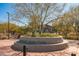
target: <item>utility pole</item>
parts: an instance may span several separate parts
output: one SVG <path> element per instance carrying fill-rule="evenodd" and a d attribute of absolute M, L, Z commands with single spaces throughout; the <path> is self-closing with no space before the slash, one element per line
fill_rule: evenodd
<path fill-rule="evenodd" d="M 9 38 L 9 30 L 10 26 L 9 28 L 10 23 L 9 14 L 9 12 L 7 12 L 8 18 L 8 40 Z"/>

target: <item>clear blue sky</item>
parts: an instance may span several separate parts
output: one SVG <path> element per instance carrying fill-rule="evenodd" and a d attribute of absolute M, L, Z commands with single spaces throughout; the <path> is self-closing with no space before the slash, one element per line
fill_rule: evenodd
<path fill-rule="evenodd" d="M 13 13 L 14 11 L 15 10 L 11 9 L 13 4 L 11 3 L 0 3 L 0 23 L 6 22 L 7 20 L 7 13 L 5 12 Z M 74 5 L 75 6 L 77 4 L 69 4 L 65 7 L 65 11 L 68 11 L 70 7 Z"/>
<path fill-rule="evenodd" d="M 15 12 L 15 11 L 12 6 L 13 5 L 15 4 L 11 3 L 0 3 L 0 23 L 2 23 L 7 22 L 8 18 L 7 12 L 11 13 L 11 14 Z M 15 24 L 23 25 L 24 25 L 24 24 L 16 22 L 18 23 Z M 11 21 L 14 23 L 15 23 L 15 21 Z M 22 22 L 23 22 L 23 21 L 22 20 Z M 25 21 L 24 20 L 24 22 L 25 22 Z"/>
<path fill-rule="evenodd" d="M 6 3 L 0 3 L 0 22 L 6 22 L 7 20 L 7 13 L 5 12 L 8 12 L 13 13 L 14 11 L 14 10 L 10 8 L 12 8 L 11 5 L 13 4 L 8 3 L 10 4 Z"/>

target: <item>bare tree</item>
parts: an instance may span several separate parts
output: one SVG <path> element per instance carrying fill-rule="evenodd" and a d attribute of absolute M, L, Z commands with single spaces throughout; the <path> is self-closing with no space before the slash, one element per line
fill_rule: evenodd
<path fill-rule="evenodd" d="M 30 3 L 25 4 L 23 3 L 24 4 L 20 3 L 22 4 L 19 3 L 14 5 L 15 11 L 15 13 L 16 17 L 14 18 L 19 19 L 25 18 L 28 19 L 30 25 L 31 24 L 33 28 L 33 30 L 40 30 L 42 33 L 43 29 L 43 25 L 46 24 L 48 24 L 55 18 L 61 15 L 64 9 L 65 4 L 61 4 L 51 3 L 53 4 L 49 3 L 51 4 L 47 3 L 43 3 L 45 4 L 41 3 L 40 4 L 38 3 L 32 4 L 34 3 L 30 4 L 32 3 L 28 4 Z"/>

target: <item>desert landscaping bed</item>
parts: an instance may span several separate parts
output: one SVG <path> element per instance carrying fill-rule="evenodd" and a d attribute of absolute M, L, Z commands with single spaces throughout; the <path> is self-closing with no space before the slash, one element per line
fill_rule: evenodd
<path fill-rule="evenodd" d="M 48 52 L 27 52 L 27 56 L 70 56 L 72 52 L 73 51 L 74 52 L 75 51 L 77 52 L 75 52 L 77 56 L 79 56 L 79 47 L 78 49 L 79 46 L 77 44 L 79 41 L 77 40 L 68 40 L 69 42 L 69 47 L 66 49 L 60 51 Z M 0 40 L 0 56 L 22 56 L 22 52 L 16 51 L 15 52 L 12 48 L 11 50 L 11 45 L 17 40 L 15 40 L 9 39 L 11 40 Z"/>

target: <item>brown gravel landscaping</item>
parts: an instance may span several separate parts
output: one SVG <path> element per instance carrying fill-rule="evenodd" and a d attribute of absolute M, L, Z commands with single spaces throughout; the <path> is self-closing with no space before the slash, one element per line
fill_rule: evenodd
<path fill-rule="evenodd" d="M 66 49 L 60 51 L 46 52 L 27 52 L 27 56 L 70 56 L 72 52 L 73 54 L 73 52 L 76 53 L 77 56 L 79 56 L 79 45 L 78 47 L 79 41 L 77 40 L 68 40 L 69 44 L 69 47 Z M 11 49 L 11 45 L 17 40 L 12 39 L 8 40 L 7 39 L 5 40 L 0 40 L 0 56 L 22 56 L 22 52 L 18 51 L 13 51 L 15 50 Z"/>

